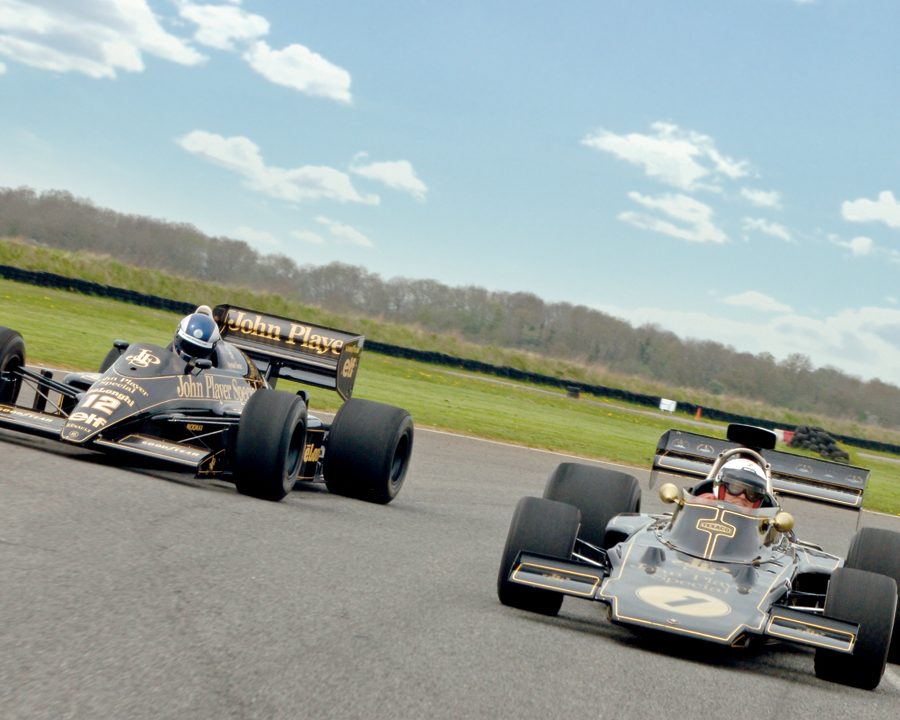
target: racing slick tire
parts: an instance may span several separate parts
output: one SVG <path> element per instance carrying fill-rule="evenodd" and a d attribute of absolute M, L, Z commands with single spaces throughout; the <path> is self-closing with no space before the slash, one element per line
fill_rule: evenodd
<path fill-rule="evenodd" d="M 900 532 L 880 528 L 866 527 L 860 529 L 852 540 L 844 566 L 881 574 L 893 578 L 900 594 Z M 900 610 L 898 610 L 893 629 L 892 642 L 887 661 L 900 664 Z"/>
<path fill-rule="evenodd" d="M 886 576 L 854 568 L 838 568 L 832 575 L 828 585 L 824 610 L 825 616 L 860 624 L 853 652 L 849 654 L 818 648 L 815 653 L 815 675 L 821 679 L 869 690 L 876 688 L 883 675 L 887 660 L 897 603 L 897 594 L 895 582 Z"/>
<path fill-rule="evenodd" d="M 636 478 L 623 472 L 576 463 L 561 463 L 547 481 L 544 492 L 544 498 L 574 505 L 580 510 L 582 526 L 579 537 L 594 546 L 608 549 L 624 538 L 619 534 L 611 534 L 607 537 L 606 526 L 614 516 L 624 513 L 637 513 L 640 509 L 641 492 Z"/>
<path fill-rule="evenodd" d="M 272 501 L 280 501 L 292 490 L 302 465 L 306 438 L 307 416 L 307 406 L 299 396 L 269 389 L 259 389 L 250 397 L 241 414 L 234 450 L 234 480 L 238 493 Z"/>
<path fill-rule="evenodd" d="M 323 474 L 329 492 L 380 504 L 390 503 L 400 491 L 408 470 L 412 450 L 414 430 L 411 415 L 401 408 L 362 399 L 348 399 L 336 414 L 325 441 L 325 454 L 323 462 Z"/>
<path fill-rule="evenodd" d="M 518 584 L 509 580 L 519 553 L 525 551 L 548 556 L 569 559 L 573 550 L 581 518 L 578 508 L 572 505 L 542 498 L 524 497 L 518 501 L 511 522 L 499 567 L 497 587 L 500 602 L 505 605 L 553 617 L 559 613 L 564 597 L 561 593 Z"/>
<path fill-rule="evenodd" d="M 21 334 L 11 329 L 0 326 L 0 403 L 9 404 L 15 404 L 21 387 L 21 377 L 12 378 L 6 374 L 25 366 L 25 344 Z"/>

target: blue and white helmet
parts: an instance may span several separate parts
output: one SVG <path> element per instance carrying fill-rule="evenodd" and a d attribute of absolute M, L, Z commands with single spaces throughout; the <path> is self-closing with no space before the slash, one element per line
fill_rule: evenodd
<path fill-rule="evenodd" d="M 173 343 L 173 349 L 181 357 L 187 361 L 211 357 L 220 338 L 220 332 L 215 322 L 210 315 L 203 312 L 195 312 L 183 318 L 179 323 Z"/>

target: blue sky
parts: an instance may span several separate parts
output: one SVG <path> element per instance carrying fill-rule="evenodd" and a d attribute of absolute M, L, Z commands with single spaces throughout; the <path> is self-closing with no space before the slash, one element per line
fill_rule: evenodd
<path fill-rule="evenodd" d="M 415 0 L 286 2 L 274 0 L 0 0 L 0 186 L 63 189 L 114 210 L 193 224 L 208 234 L 243 239 L 262 252 L 284 253 L 302 264 L 351 263 L 387 278 L 401 276 L 513 291 L 597 308 L 635 324 L 653 323 L 686 338 L 712 339 L 746 352 L 807 355 L 815 367 L 832 366 L 854 376 L 900 384 L 900 4 L 890 0 L 648 0 L 541 2 L 534 0 Z"/>

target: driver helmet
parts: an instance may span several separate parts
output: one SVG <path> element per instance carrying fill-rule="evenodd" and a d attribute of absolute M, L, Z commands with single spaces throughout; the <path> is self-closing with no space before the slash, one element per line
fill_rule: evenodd
<path fill-rule="evenodd" d="M 193 360 L 211 357 L 220 338 L 220 332 L 215 322 L 210 315 L 200 312 L 195 312 L 183 318 L 179 323 L 173 343 L 173 350 L 183 359 L 189 362 Z"/>
<path fill-rule="evenodd" d="M 753 508 L 758 508 L 769 493 L 769 483 L 765 471 L 754 461 L 743 458 L 737 458 L 726 461 L 719 470 L 714 480 L 713 491 L 716 498 L 724 501 L 726 489 L 729 495 L 737 496 L 743 494 Z"/>

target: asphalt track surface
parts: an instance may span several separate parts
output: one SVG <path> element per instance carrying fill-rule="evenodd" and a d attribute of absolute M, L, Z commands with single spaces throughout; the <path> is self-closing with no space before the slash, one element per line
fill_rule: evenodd
<path fill-rule="evenodd" d="M 547 476 L 564 456 L 419 429 L 408 482 L 394 504 L 384 507 L 333 496 L 322 489 L 304 489 L 275 504 L 238 496 L 230 485 L 199 482 L 182 475 L 150 469 L 122 469 L 101 456 L 0 430 L 0 717 L 6 719 L 59 718 L 261 718 L 617 718 L 817 718 L 896 719 L 900 714 L 900 666 L 891 665 L 876 692 L 859 691 L 815 679 L 812 651 L 785 645 L 749 653 L 635 633 L 607 622 L 601 605 L 567 598 L 558 618 L 545 618 L 499 605 L 495 588 L 499 558 L 514 505 L 523 494 L 540 495 Z M 822 505 L 788 501 L 801 537 L 843 554 L 855 527 L 855 514 Z M 643 487 L 645 512 L 662 509 L 643 472 L 636 471 Z M 866 514 L 864 522 L 900 529 L 900 518 Z"/>

